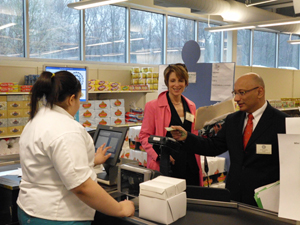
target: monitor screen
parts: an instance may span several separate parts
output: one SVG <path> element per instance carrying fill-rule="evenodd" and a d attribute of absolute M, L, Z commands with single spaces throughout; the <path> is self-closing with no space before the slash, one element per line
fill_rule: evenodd
<path fill-rule="evenodd" d="M 77 67 L 59 66 L 44 66 L 44 70 L 47 71 L 54 73 L 62 70 L 70 72 L 80 81 L 81 85 L 82 92 L 82 96 L 80 97 L 80 101 L 83 102 L 89 101 L 88 100 L 88 91 L 87 84 L 88 82 L 87 67 Z"/>
<path fill-rule="evenodd" d="M 109 165 L 114 166 L 117 164 L 120 154 L 121 153 L 123 144 L 127 133 L 128 127 L 118 127 L 102 125 L 99 124 L 96 130 L 94 135 L 94 139 L 95 151 L 103 144 L 107 144 L 104 146 L 111 146 L 110 150 L 109 148 L 107 152 L 107 153 L 111 153 L 111 154 L 110 158 L 104 163 Z"/>

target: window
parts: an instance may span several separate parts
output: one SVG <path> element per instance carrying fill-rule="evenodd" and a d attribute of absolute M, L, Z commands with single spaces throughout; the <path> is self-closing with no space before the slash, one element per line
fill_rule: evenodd
<path fill-rule="evenodd" d="M 185 19 L 176 17 L 168 16 L 168 21 L 167 42 L 167 64 L 183 62 L 181 56 L 182 48 L 187 41 L 191 40 L 195 40 L 195 30 L 194 21 L 192 20 Z"/>
<path fill-rule="evenodd" d="M 209 32 L 204 30 L 204 28 L 208 27 L 208 24 L 203 22 L 199 22 L 198 38 L 198 42 L 200 46 L 201 52 L 200 61 L 198 62 L 212 63 L 221 61 L 221 32 Z M 209 25 L 213 27 L 218 25 Z"/>
<path fill-rule="evenodd" d="M 80 60 L 80 11 L 68 8 L 66 4 L 74 2 L 73 0 L 29 0 L 29 35 L 30 57 L 35 58 L 59 59 Z"/>
<path fill-rule="evenodd" d="M 251 30 L 238 30 L 237 35 L 237 57 L 236 61 L 237 65 L 250 66 L 250 62 L 251 38 Z"/>
<path fill-rule="evenodd" d="M 24 47 L 23 24 L 23 0 L 1 0 L 0 3 L 0 56 L 17 57 L 24 57 Z"/>
<path fill-rule="evenodd" d="M 137 10 L 132 9 L 130 12 L 130 63 L 135 63 L 162 64 L 163 58 L 163 15 L 154 13 Z"/>
<path fill-rule="evenodd" d="M 287 42 L 289 39 L 289 35 L 285 34 L 280 34 L 279 37 L 279 50 L 278 67 L 281 68 L 294 69 L 298 69 L 299 67 L 299 44 L 295 45 L 287 43 Z M 293 40 L 298 39 L 299 39 L 299 36 L 297 36 L 293 35 L 291 39 Z"/>
<path fill-rule="evenodd" d="M 269 32 L 255 31 L 254 30 L 253 51 L 253 66 L 273 67 L 274 69 L 276 66 L 276 33 Z"/>
<path fill-rule="evenodd" d="M 85 10 L 85 57 L 87 61 L 115 62 L 121 63 L 125 63 L 126 59 L 126 52 L 125 48 L 126 44 L 126 29 L 125 31 L 126 26 L 125 22 L 126 16 L 126 8 L 111 5 L 103 6 Z"/>

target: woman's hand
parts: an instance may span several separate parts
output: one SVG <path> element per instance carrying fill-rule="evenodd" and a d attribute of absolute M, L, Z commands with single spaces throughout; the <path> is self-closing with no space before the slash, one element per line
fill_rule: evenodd
<path fill-rule="evenodd" d="M 129 217 L 134 215 L 135 209 L 134 204 L 133 202 L 128 200 L 125 200 L 118 203 L 121 205 L 122 210 L 121 210 L 123 215 L 126 217 Z"/>
<path fill-rule="evenodd" d="M 175 129 L 172 131 L 170 131 L 171 134 L 174 139 L 178 141 L 182 141 L 186 140 L 187 136 L 187 131 L 183 128 L 180 126 L 171 126 L 171 128 Z"/>
<path fill-rule="evenodd" d="M 94 163 L 95 166 L 101 164 L 103 164 L 111 155 L 111 153 L 110 153 L 106 155 L 105 155 L 107 151 L 107 150 L 111 148 L 111 146 L 105 147 L 104 149 L 105 144 L 104 142 L 104 144 L 100 146 L 97 150 L 95 154 Z"/>
<path fill-rule="evenodd" d="M 170 154 L 170 163 L 173 165 L 175 165 L 175 160 Z"/>

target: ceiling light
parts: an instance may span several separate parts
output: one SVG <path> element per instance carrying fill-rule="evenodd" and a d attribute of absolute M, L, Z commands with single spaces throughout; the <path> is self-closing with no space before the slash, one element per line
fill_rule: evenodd
<path fill-rule="evenodd" d="M 213 32 L 230 31 L 235 30 L 248 29 L 252 29 L 256 28 L 256 27 L 252 25 L 240 24 L 238 25 L 233 25 L 223 26 L 215 27 L 205 28 L 205 31 Z"/>
<path fill-rule="evenodd" d="M 0 26 L 0 30 L 10 27 L 16 25 L 16 23 L 11 23 L 4 25 Z"/>
<path fill-rule="evenodd" d="M 300 44 L 300 39 L 298 40 L 288 40 L 287 42 L 290 44 Z"/>
<path fill-rule="evenodd" d="M 267 0 L 265 1 L 258 2 L 254 3 L 251 3 L 251 1 L 246 1 L 246 4 L 244 4 L 248 7 L 257 5 L 261 4 L 270 3 L 268 2 L 278 1 L 276 0 Z M 248 2 L 250 3 L 247 3 Z"/>
<path fill-rule="evenodd" d="M 95 7 L 106 5 L 122 2 L 126 1 L 128 0 L 84 0 L 86 1 L 82 1 L 71 3 L 70 2 L 67 6 L 70 8 L 76 9 L 79 10 Z"/>
<path fill-rule="evenodd" d="M 285 18 L 287 19 L 273 20 L 265 21 L 249 23 L 240 23 L 231 25 L 227 25 L 215 27 L 205 28 L 206 31 L 213 32 L 228 31 L 232 30 L 249 29 L 259 28 L 266 27 L 272 27 L 285 25 L 294 24 L 300 23 L 300 18 Z"/>
<path fill-rule="evenodd" d="M 300 23 L 300 18 L 296 17 L 297 18 L 292 18 L 277 20 L 273 20 L 261 22 L 261 24 L 257 24 L 257 27 L 263 27 L 280 26 L 284 25 L 295 24 Z"/>

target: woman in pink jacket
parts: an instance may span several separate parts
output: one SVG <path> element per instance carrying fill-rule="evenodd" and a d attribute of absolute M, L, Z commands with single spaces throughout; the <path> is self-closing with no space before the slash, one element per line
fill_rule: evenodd
<path fill-rule="evenodd" d="M 159 156 L 148 141 L 148 138 L 152 135 L 172 137 L 170 133 L 164 128 L 173 125 L 179 125 L 185 128 L 191 132 L 197 135 L 198 131 L 194 130 L 194 126 L 196 107 L 194 103 L 181 94 L 188 85 L 188 72 L 184 64 L 171 64 L 164 70 L 164 81 L 169 90 L 161 93 L 156 99 L 146 103 L 144 114 L 144 118 L 139 136 L 140 141 L 147 154 L 147 167 L 151 169 L 159 171 L 160 169 L 160 160 Z M 177 153 L 171 153 L 170 160 L 172 172 L 171 176 L 174 177 L 186 179 L 186 183 L 189 185 L 198 185 L 203 186 L 202 171 L 200 161 L 200 156 L 188 153 L 183 149 Z"/>

